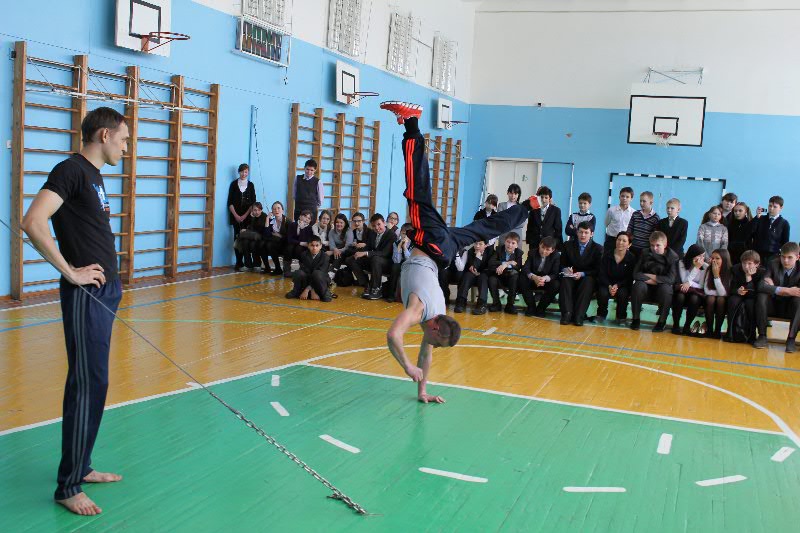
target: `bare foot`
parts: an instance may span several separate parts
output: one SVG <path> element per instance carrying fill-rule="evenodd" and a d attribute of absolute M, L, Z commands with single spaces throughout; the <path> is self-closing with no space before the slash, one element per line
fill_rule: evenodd
<path fill-rule="evenodd" d="M 310 299 L 313 300 L 320 300 L 320 298 L 318 294 L 312 289 L 311 288 L 310 295 Z"/>
<path fill-rule="evenodd" d="M 100 472 L 94 470 L 82 479 L 83 481 L 89 483 L 102 483 L 117 482 L 122 480 L 122 476 L 117 474 Z"/>
<path fill-rule="evenodd" d="M 306 287 L 302 292 L 299 297 L 299 299 L 303 300 L 307 300 L 309 296 L 310 288 L 308 287 Z"/>
<path fill-rule="evenodd" d="M 84 493 L 82 492 L 74 496 L 63 500 L 56 500 L 57 503 L 63 506 L 72 513 L 84 516 L 93 516 L 101 513 L 103 511 Z"/>

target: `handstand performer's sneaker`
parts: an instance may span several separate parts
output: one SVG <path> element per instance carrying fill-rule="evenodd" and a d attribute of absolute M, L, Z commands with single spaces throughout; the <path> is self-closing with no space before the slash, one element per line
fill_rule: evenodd
<path fill-rule="evenodd" d="M 522 202 L 523 206 L 530 210 L 539 209 L 540 205 L 537 195 L 533 195 L 526 200 Z"/>
<path fill-rule="evenodd" d="M 403 125 L 405 120 L 413 117 L 420 118 L 423 110 L 421 105 L 411 103 L 396 101 L 387 101 L 380 104 L 380 108 L 391 112 L 396 115 L 398 124 Z"/>

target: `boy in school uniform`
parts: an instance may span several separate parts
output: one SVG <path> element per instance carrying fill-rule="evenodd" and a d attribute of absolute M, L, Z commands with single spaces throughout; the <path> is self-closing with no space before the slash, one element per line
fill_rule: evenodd
<path fill-rule="evenodd" d="M 726 193 L 722 198 L 719 206 L 722 211 L 722 218 L 720 222 L 727 227 L 731 220 L 733 220 L 733 209 L 736 205 L 738 201 L 738 196 L 734 193 Z"/>
<path fill-rule="evenodd" d="M 788 221 L 780 215 L 784 205 L 784 201 L 782 197 L 778 196 L 774 196 L 769 199 L 767 216 L 763 216 L 763 209 L 759 206 L 757 218 L 753 225 L 753 241 L 754 247 L 761 257 L 763 263 L 768 263 L 771 258 L 780 253 L 781 247 L 789 241 L 790 227 Z"/>
<path fill-rule="evenodd" d="M 560 286 L 559 272 L 560 266 L 560 253 L 556 251 L 557 243 L 553 237 L 545 237 L 540 242 L 538 248 L 530 250 L 522 270 L 522 275 L 519 280 L 519 289 L 526 304 L 525 316 L 544 317 L 547 309 L 554 300 L 558 294 Z M 544 291 L 537 305 L 534 293 L 536 290 Z"/>
<path fill-rule="evenodd" d="M 583 326 L 586 313 L 596 286 L 596 277 L 600 266 L 603 248 L 593 240 L 593 233 L 588 222 L 581 222 L 577 228 L 577 238 L 565 243 L 560 259 L 561 277 L 559 304 L 561 315 L 561 325 L 567 325 L 573 323 L 577 326 Z"/>
<path fill-rule="evenodd" d="M 540 202 L 541 207 L 532 211 L 529 216 L 527 229 L 526 240 L 531 249 L 538 247 L 539 243 L 543 237 L 550 236 L 554 237 L 560 245 L 563 238 L 562 233 L 563 229 L 563 225 L 560 208 L 552 204 L 552 190 L 545 186 L 541 186 L 537 192 Z"/>
<path fill-rule="evenodd" d="M 499 289 L 501 285 L 505 286 L 507 294 L 507 302 L 503 312 L 516 315 L 514 304 L 516 298 L 518 277 L 523 263 L 523 252 L 518 248 L 520 237 L 517 233 L 511 232 L 506 235 L 503 247 L 498 249 L 489 261 L 487 274 L 489 288 L 493 301 L 488 307 L 489 312 L 499 312 L 501 308 L 499 297 Z"/>
<path fill-rule="evenodd" d="M 638 258 L 642 251 L 650 246 L 650 235 L 654 232 L 659 221 L 659 217 L 653 208 L 653 202 L 654 198 L 653 193 L 648 190 L 640 194 L 640 210 L 635 211 L 631 216 L 627 230 L 632 236 L 632 241 L 631 252 Z"/>
<path fill-rule="evenodd" d="M 493 248 L 489 247 L 483 240 L 479 240 L 469 250 L 467 254 L 462 277 L 458 287 L 457 297 L 454 309 L 454 313 L 461 313 L 465 311 L 469 290 L 474 286 L 478 286 L 479 290 L 479 296 L 473 309 L 472 314 L 478 315 L 485 314 L 487 310 L 486 304 L 488 291 L 488 274 L 487 274 L 489 262 L 492 256 Z"/>
<path fill-rule="evenodd" d="M 579 223 L 585 221 L 589 223 L 592 231 L 594 234 L 596 227 L 596 217 L 590 211 L 592 200 L 590 193 L 582 192 L 578 198 L 578 203 L 579 211 L 571 214 L 569 217 L 565 230 L 568 240 L 571 240 L 577 238 L 577 227 Z"/>
<path fill-rule="evenodd" d="M 800 321 L 800 263 L 798 259 L 800 255 L 800 245 L 793 242 L 788 242 L 781 247 L 780 257 L 772 259 L 768 264 L 763 280 L 759 284 L 755 307 L 756 325 L 758 336 L 753 345 L 757 349 L 767 348 L 768 344 L 766 332 L 768 316 L 774 316 L 790 319 L 790 324 L 785 349 L 786 353 L 794 353 L 796 349 L 796 338 Z"/>
<path fill-rule="evenodd" d="M 630 220 L 634 210 L 630 205 L 633 197 L 634 192 L 631 187 L 623 187 L 619 193 L 619 205 L 610 207 L 607 211 L 604 222 L 605 228 L 604 253 L 613 253 L 616 245 L 616 240 L 619 233 L 627 231 Z"/>
<path fill-rule="evenodd" d="M 288 278 L 292 277 L 291 271 L 292 259 L 299 259 L 301 254 L 307 247 L 310 240 L 313 235 L 313 231 L 311 226 L 312 212 L 308 210 L 303 210 L 299 215 L 297 221 L 287 223 L 287 240 L 286 247 L 284 251 L 283 264 L 284 277 Z"/>
<path fill-rule="evenodd" d="M 292 273 L 293 289 L 286 294 L 286 298 L 294 298 L 318 300 L 329 302 L 333 299 L 328 288 L 328 278 L 329 256 L 322 252 L 322 242 L 318 236 L 313 235 L 310 239 L 306 250 L 301 253 L 299 262 L 301 267 Z"/>
<path fill-rule="evenodd" d="M 489 194 L 486 198 L 483 208 L 477 211 L 472 220 L 477 220 L 489 217 L 493 215 L 497 212 L 498 204 L 498 197 L 494 194 Z"/>
<path fill-rule="evenodd" d="M 370 218 L 371 231 L 366 236 L 365 246 L 346 259 L 345 263 L 353 273 L 359 285 L 366 288 L 361 298 L 372 300 L 377 300 L 381 298 L 381 283 L 383 274 L 390 273 L 392 246 L 395 240 L 395 233 L 386 227 L 384 218 L 381 214 L 377 213 Z M 369 278 L 364 270 L 371 272 Z"/>
<path fill-rule="evenodd" d="M 683 258 L 684 254 L 684 247 L 687 236 L 688 228 L 688 221 L 679 216 L 681 209 L 681 204 L 680 200 L 676 198 L 672 198 L 666 204 L 667 217 L 660 219 L 656 225 L 656 230 L 660 231 L 666 235 L 668 243 L 668 247 L 677 254 L 679 258 Z"/>
<path fill-rule="evenodd" d="M 653 231 L 649 238 L 650 247 L 642 251 L 634 269 L 633 277 L 634 281 L 631 292 L 631 300 L 632 320 L 629 329 L 640 330 L 640 315 L 642 304 L 647 300 L 654 300 L 659 304 L 660 314 L 652 332 L 663 332 L 672 303 L 673 287 L 678 277 L 678 255 L 667 246 L 667 239 L 665 234 L 659 231 Z"/>

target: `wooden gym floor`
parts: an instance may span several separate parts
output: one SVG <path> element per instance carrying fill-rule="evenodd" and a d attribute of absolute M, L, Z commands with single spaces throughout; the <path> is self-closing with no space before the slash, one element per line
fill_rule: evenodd
<path fill-rule="evenodd" d="M 459 347 L 434 351 L 431 391 L 446 397 L 446 405 L 420 405 L 415 400 L 415 390 L 385 348 L 385 331 L 401 306 L 359 299 L 355 289 L 339 289 L 339 298 L 328 304 L 284 299 L 287 281 L 248 272 L 127 291 L 119 315 L 192 374 L 308 463 L 371 513 L 362 517 L 330 498 L 326 489 L 235 418 L 120 322 L 115 325 L 108 406 L 94 454 L 95 467 L 120 471 L 126 478 L 116 485 L 86 487 L 105 512 L 93 518 L 74 517 L 51 502 L 60 443 L 60 405 L 66 368 L 59 308 L 57 302 L 0 311 L 0 531 L 110 530 L 157 531 L 217 531 L 221 530 L 328 531 L 793 531 L 800 518 L 800 454 L 791 453 L 800 445 L 800 356 L 785 356 L 781 344 L 758 352 L 747 346 L 599 326 L 560 326 L 555 315 L 544 320 L 499 314 L 457 316 L 464 330 Z M 408 348 L 416 356 L 419 332 L 407 336 Z"/>

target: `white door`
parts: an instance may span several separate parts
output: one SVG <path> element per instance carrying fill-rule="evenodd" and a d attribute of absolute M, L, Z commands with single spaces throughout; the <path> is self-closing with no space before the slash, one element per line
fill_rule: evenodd
<path fill-rule="evenodd" d="M 493 193 L 497 195 L 500 203 L 508 200 L 506 190 L 510 184 L 515 183 L 519 185 L 522 191 L 520 200 L 530 197 L 535 193 L 540 184 L 541 168 L 541 160 L 513 159 L 499 159 L 488 158 L 486 166 L 486 186 L 483 201 L 488 194 Z"/>

